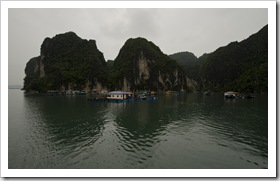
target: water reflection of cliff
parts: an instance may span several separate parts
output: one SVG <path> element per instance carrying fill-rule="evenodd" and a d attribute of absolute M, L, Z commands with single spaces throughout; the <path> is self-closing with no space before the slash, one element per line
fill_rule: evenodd
<path fill-rule="evenodd" d="M 129 103 L 99 103 L 88 101 L 83 96 L 33 97 L 25 97 L 25 128 L 28 132 L 24 149 L 22 155 L 26 168 L 200 168 L 215 160 L 225 164 L 222 159 L 232 159 L 226 153 L 241 153 L 236 164 L 222 166 L 231 168 L 244 162 L 252 161 L 253 164 L 266 165 L 265 160 L 263 164 L 256 160 L 260 155 L 267 159 L 267 121 L 265 117 L 267 113 L 266 105 L 261 106 L 263 101 L 256 100 L 249 102 L 243 100 L 232 102 L 225 102 L 222 95 L 205 96 L 201 94 L 188 94 L 175 96 L 161 96 L 157 101 L 137 101 Z"/>
<path fill-rule="evenodd" d="M 106 120 L 103 116 L 106 111 L 107 105 L 103 104 L 100 105 L 90 104 L 86 101 L 85 97 L 79 97 L 63 96 L 59 97 L 41 96 L 36 97 L 25 97 L 26 108 L 26 112 L 29 113 L 28 118 L 30 126 L 30 133 L 32 149 L 32 153 L 40 157 L 40 164 L 34 165 L 37 169 L 38 167 L 57 168 L 67 168 L 67 165 L 71 166 L 76 161 L 83 158 L 83 154 L 89 151 L 100 136 Z M 74 159 L 72 162 L 68 161 Z"/>
<path fill-rule="evenodd" d="M 265 100 L 237 100 L 230 102 L 224 100 L 222 94 L 210 96 L 206 96 L 199 94 L 189 94 L 184 96 L 170 97 L 162 97 L 156 102 L 139 102 L 126 107 L 124 111 L 115 119 L 118 126 L 117 134 L 124 151 L 128 152 L 132 152 L 131 156 L 134 160 L 139 162 L 138 167 L 145 166 L 149 164 L 153 164 L 152 157 L 158 156 L 155 152 L 163 152 L 164 155 L 169 152 L 177 153 L 174 149 L 192 152 L 195 155 L 203 154 L 213 158 L 216 149 L 220 148 L 221 155 L 215 159 L 226 159 L 228 152 L 239 153 L 240 162 L 246 162 L 254 166 L 267 168 L 267 105 Z M 185 139 L 182 143 L 185 147 L 170 148 L 163 146 L 167 140 L 168 143 L 175 138 Z M 234 164 L 225 166 L 231 168 L 235 168 Z M 196 151 L 187 147 L 196 147 Z M 174 142 L 179 144 L 178 139 Z M 237 166 L 239 161 L 236 161 Z"/>
<path fill-rule="evenodd" d="M 238 99 L 234 100 L 224 99 L 222 95 L 218 94 L 213 96 L 206 96 L 204 99 L 205 105 L 202 104 L 201 109 L 202 119 L 199 120 L 199 124 L 203 125 L 205 134 L 207 132 L 208 141 L 221 147 L 221 149 L 226 148 L 240 153 L 239 159 L 243 160 L 257 166 L 265 168 L 267 167 L 268 141 L 268 126 L 267 99 L 266 95 L 262 95 L 256 96 L 256 98 L 251 100 L 245 99 Z M 247 159 L 245 159 L 243 154 L 247 154 Z M 262 160 L 257 158 L 262 157 Z M 249 159 L 249 155 L 251 155 Z"/>
<path fill-rule="evenodd" d="M 171 96 L 169 97 L 165 96 L 161 96 L 158 100 L 154 101 L 143 101 L 135 102 L 132 104 L 127 105 L 123 112 L 116 117 L 117 129 L 115 133 L 117 135 L 120 147 L 123 152 L 127 154 L 127 164 L 134 168 L 161 168 L 165 166 L 157 164 L 159 158 L 164 155 L 158 154 L 162 151 L 162 146 L 167 140 L 172 132 L 171 130 L 180 122 L 181 118 L 185 114 L 180 114 L 181 110 L 185 108 L 182 106 L 182 102 L 178 101 L 177 97 Z M 189 127 L 185 127 L 184 131 L 188 132 L 188 129 L 191 129 L 192 120 L 188 120 Z"/>

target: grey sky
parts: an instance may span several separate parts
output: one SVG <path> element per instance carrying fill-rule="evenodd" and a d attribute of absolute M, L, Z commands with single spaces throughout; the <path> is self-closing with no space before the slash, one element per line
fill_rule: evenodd
<path fill-rule="evenodd" d="M 219 47 L 224 46 L 233 41 L 242 41 L 259 30 L 268 23 L 268 9 L 225 9 L 223 8 L 217 9 L 127 9 L 37 9 L 9 9 L 9 15 L 8 20 L 9 26 L 8 34 L 9 44 L 8 48 L 9 52 L 9 84 L 23 84 L 24 72 L 25 66 L 29 59 L 40 54 L 40 47 L 44 38 L 71 31 L 75 32 L 78 36 L 84 39 L 92 39 L 96 40 L 98 49 L 103 53 L 106 60 L 111 59 L 115 59 L 120 49 L 128 38 L 143 37 L 155 43 L 165 54 L 170 54 L 182 51 L 187 51 L 192 52 L 198 57 L 205 53 L 209 53 L 214 51 Z"/>

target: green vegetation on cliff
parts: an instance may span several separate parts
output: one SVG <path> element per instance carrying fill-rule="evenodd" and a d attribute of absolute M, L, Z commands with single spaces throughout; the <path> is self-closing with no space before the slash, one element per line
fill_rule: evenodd
<path fill-rule="evenodd" d="M 180 66 L 172 59 L 165 54 L 153 43 L 143 38 L 137 38 L 133 39 L 131 38 L 125 42 L 124 46 L 121 48 L 119 53 L 115 60 L 114 65 L 115 73 L 119 80 L 123 80 L 115 87 L 130 87 L 130 89 L 135 90 L 147 89 L 154 90 L 167 90 L 165 89 L 179 90 L 184 87 L 185 81 L 185 76 L 184 72 Z"/>
<path fill-rule="evenodd" d="M 200 80 L 199 71 L 199 67 L 200 65 L 198 59 L 193 53 L 189 52 L 185 51 L 187 52 L 181 52 L 170 55 L 169 55 L 172 59 L 176 60 L 178 64 L 182 66 L 182 67 L 185 71 L 188 77 L 196 81 L 198 81 Z"/>
<path fill-rule="evenodd" d="M 267 68 L 268 62 L 268 26 L 266 26 L 255 34 L 252 35 L 248 38 L 240 42 L 233 42 L 224 47 L 219 48 L 215 52 L 208 54 L 206 59 L 203 61 L 200 72 L 202 79 L 204 87 L 211 90 L 218 90 L 216 91 L 225 90 L 233 90 L 245 92 L 267 92 L 268 78 Z"/>
<path fill-rule="evenodd" d="M 99 51 L 94 40 L 86 40 L 82 39 L 72 32 L 57 35 L 52 38 L 46 38 L 41 45 L 41 52 L 39 56 L 32 58 L 27 62 L 25 70 L 24 87 L 26 91 L 34 91 L 45 92 L 49 90 L 64 90 L 71 89 L 91 91 L 94 89 L 120 90 L 179 90 L 183 89 L 192 91 L 201 90 L 224 91 L 231 90 L 245 92 L 266 92 L 268 85 L 268 27 L 267 25 L 258 32 L 240 42 L 233 42 L 209 54 L 205 54 L 198 58 L 193 53 L 187 52 L 182 52 L 173 54 L 168 56 L 161 51 L 160 48 L 153 43 L 143 38 L 131 38 L 126 41 L 115 60 L 104 61 L 103 53 Z"/>
<path fill-rule="evenodd" d="M 217 50 L 211 53 L 203 55 L 197 59 L 192 53 L 186 52 L 181 52 L 169 56 L 176 60 L 181 65 L 182 65 L 188 77 L 199 82 L 202 90 L 223 91 L 232 90 L 244 92 L 267 92 L 268 80 L 268 27 L 266 24 L 259 32 L 240 42 L 231 42 L 226 46 L 218 48 Z"/>
<path fill-rule="evenodd" d="M 60 34 L 52 38 L 46 38 L 41 47 L 41 56 L 33 58 L 27 63 L 25 70 L 26 76 L 24 80 L 24 89 L 28 91 L 30 90 L 34 90 L 42 92 L 49 90 L 74 89 L 86 89 L 86 87 L 92 88 L 96 82 L 105 82 L 104 77 L 106 67 L 106 63 L 102 53 L 97 48 L 96 43 L 93 39 L 88 41 L 80 38 L 73 32 L 69 32 L 64 34 Z"/>
<path fill-rule="evenodd" d="M 73 32 L 69 32 L 64 34 L 59 34 L 52 38 L 46 38 L 41 47 L 41 52 L 40 56 L 31 59 L 27 64 L 25 70 L 26 76 L 24 80 L 24 89 L 28 91 L 32 90 L 41 92 L 45 92 L 49 90 L 62 90 L 73 89 L 90 91 L 94 89 L 123 90 L 164 90 L 166 89 L 179 90 L 184 87 L 185 80 L 183 70 L 174 60 L 163 54 L 157 46 L 143 38 L 129 39 L 121 49 L 115 61 L 109 60 L 105 62 L 103 55 L 97 48 L 94 40 L 84 40 L 80 38 Z"/>

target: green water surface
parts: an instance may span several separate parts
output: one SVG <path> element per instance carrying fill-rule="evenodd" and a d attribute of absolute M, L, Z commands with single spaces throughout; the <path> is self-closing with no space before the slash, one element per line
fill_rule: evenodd
<path fill-rule="evenodd" d="M 159 95 L 159 99 L 152 101 L 137 101 L 126 103 L 104 103 L 88 101 L 86 96 L 24 96 L 23 90 L 9 89 L 8 122 L 8 169 L 27 168 L 75 168 L 89 169 L 98 168 L 123 168 L 128 169 L 135 168 L 160 169 L 169 168 L 184 169 L 249 168 L 268 168 L 268 115 L 267 94 L 256 95 L 255 99 L 248 99 L 228 100 L 224 99 L 223 94 L 216 94 L 209 96 L 191 93 L 180 95 L 169 96 Z"/>

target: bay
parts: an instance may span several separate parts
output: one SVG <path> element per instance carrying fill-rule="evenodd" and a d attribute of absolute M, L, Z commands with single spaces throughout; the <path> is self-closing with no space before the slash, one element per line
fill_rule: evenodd
<path fill-rule="evenodd" d="M 255 99 L 244 99 L 230 100 L 224 99 L 223 94 L 219 93 L 208 96 L 197 93 L 190 93 L 171 96 L 159 95 L 159 99 L 152 101 L 137 101 L 126 103 L 104 103 L 88 101 L 86 96 L 25 96 L 23 91 L 16 89 L 9 89 L 8 112 L 8 165 L 9 169 L 37 168 L 42 169 L 97 169 L 117 168 L 132 169 L 136 168 L 149 169 L 219 169 L 268 168 L 268 110 L 267 94 L 256 95 Z"/>

